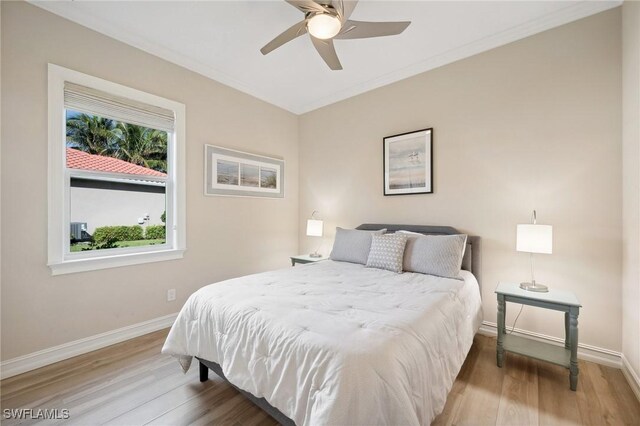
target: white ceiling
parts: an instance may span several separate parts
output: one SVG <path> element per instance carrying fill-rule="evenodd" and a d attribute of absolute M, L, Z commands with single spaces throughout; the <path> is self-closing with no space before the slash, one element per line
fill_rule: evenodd
<path fill-rule="evenodd" d="M 297 114 L 303 113 L 545 30 L 620 5 L 621 1 L 384 1 L 361 0 L 352 15 L 352 19 L 378 21 L 409 20 L 413 23 L 400 36 L 355 40 L 335 40 L 336 50 L 345 70 L 331 71 L 318 55 L 307 36 L 300 37 L 265 56 L 258 52 L 260 48 L 278 34 L 303 18 L 303 14 L 283 1 L 174 1 L 32 1 L 38 6 L 102 33 L 216 80 Z"/>

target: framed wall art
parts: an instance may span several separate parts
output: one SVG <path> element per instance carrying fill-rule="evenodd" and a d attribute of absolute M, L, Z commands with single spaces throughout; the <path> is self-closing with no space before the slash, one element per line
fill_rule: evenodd
<path fill-rule="evenodd" d="M 385 137 L 383 143 L 384 195 L 433 194 L 433 128 L 421 130 Z"/>
<path fill-rule="evenodd" d="M 205 195 L 222 196 L 241 196 L 271 198 L 284 198 L 284 160 L 205 144 Z"/>

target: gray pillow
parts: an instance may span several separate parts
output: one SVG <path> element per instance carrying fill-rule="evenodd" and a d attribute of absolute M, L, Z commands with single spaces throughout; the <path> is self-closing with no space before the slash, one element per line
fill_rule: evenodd
<path fill-rule="evenodd" d="M 380 235 L 374 234 L 372 237 L 372 242 L 366 265 L 367 267 L 390 270 L 397 273 L 401 273 L 403 269 L 403 260 L 405 248 L 408 236 L 403 234 L 390 234 Z"/>
<path fill-rule="evenodd" d="M 461 266 L 461 270 L 472 271 L 472 251 L 473 249 L 470 242 L 468 238 L 466 238 L 466 242 L 463 251 L 463 257 Z M 416 232 L 404 230 L 400 230 L 396 232 L 409 235 L 420 236 L 426 235 Z"/>
<path fill-rule="evenodd" d="M 467 236 L 463 234 L 449 235 L 417 235 L 406 233 L 409 238 L 406 245 L 403 267 L 405 271 L 422 273 L 449 278 L 459 278 L 462 261 L 466 246 L 466 242 Z"/>
<path fill-rule="evenodd" d="M 374 231 L 368 231 L 349 229 L 344 229 L 337 226 L 336 234 L 332 251 L 330 255 L 331 260 L 363 264 L 367 263 L 369 253 L 373 234 L 384 234 L 386 229 Z"/>

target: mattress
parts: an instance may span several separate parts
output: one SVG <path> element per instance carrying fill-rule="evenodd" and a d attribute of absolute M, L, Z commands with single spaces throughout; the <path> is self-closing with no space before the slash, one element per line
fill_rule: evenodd
<path fill-rule="evenodd" d="M 461 280 L 411 273 L 398 274 L 361 265 L 327 260 L 320 262 L 228 280 L 201 288 L 188 299 L 170 331 L 162 351 L 177 357 L 186 372 L 194 356 L 218 363 L 231 383 L 259 398 L 263 398 L 299 425 L 358 424 L 427 424 L 442 411 L 448 394 L 469 350 L 482 319 L 480 294 L 477 281 L 470 272 L 463 271 Z"/>

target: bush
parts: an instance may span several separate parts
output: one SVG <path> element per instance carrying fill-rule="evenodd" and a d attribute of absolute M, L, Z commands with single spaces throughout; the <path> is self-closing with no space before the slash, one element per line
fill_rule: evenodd
<path fill-rule="evenodd" d="M 145 234 L 145 239 L 165 239 L 166 234 L 165 229 L 165 225 L 150 225 L 146 227 Z"/>
<path fill-rule="evenodd" d="M 135 225 L 133 226 L 108 226 L 96 228 L 93 235 L 93 239 L 96 244 L 100 244 L 108 242 L 129 241 L 141 240 L 144 239 L 143 228 L 139 225 Z"/>
<path fill-rule="evenodd" d="M 112 237 L 108 236 L 103 242 L 99 244 L 95 243 L 95 241 L 91 241 L 88 247 L 81 248 L 81 251 L 88 251 L 106 249 L 117 248 L 117 246 L 116 242 Z"/>

